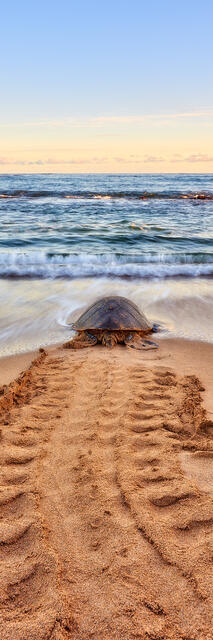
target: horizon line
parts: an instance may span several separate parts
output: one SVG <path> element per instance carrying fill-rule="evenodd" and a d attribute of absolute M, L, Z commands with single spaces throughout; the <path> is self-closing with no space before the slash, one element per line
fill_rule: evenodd
<path fill-rule="evenodd" d="M 75 171 L 69 172 L 54 171 L 30 172 L 10 172 L 0 172 L 0 177 L 6 175 L 10 176 L 25 175 L 95 175 L 93 174 L 100 175 L 169 175 L 213 175 L 213 171 L 207 171 L 203 172 L 199 171 L 180 171 L 176 172 L 172 171 L 146 171 L 142 172 L 132 171 L 125 172 L 119 171 L 121 172 L 109 171 L 85 171 L 79 172 Z"/>

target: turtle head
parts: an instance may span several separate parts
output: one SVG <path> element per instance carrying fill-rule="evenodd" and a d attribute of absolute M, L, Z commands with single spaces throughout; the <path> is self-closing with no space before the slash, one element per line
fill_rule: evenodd
<path fill-rule="evenodd" d="M 117 339 L 116 335 L 112 332 L 105 331 L 102 337 L 102 344 L 110 348 L 114 347 L 117 343 Z"/>
<path fill-rule="evenodd" d="M 155 333 L 159 331 L 160 329 L 160 325 L 156 323 L 154 323 L 152 327 L 152 334 L 153 332 Z"/>

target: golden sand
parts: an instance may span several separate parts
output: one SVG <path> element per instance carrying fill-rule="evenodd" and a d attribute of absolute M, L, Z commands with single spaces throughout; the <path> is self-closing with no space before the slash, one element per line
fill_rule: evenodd
<path fill-rule="evenodd" d="M 2 363 L 2 377 L 7 366 L 7 382 L 19 374 L 17 379 L 1 389 L 0 401 L 1 421 L 0 476 L 0 583 L 1 611 L 0 640 L 179 640 L 211 640 L 213 624 L 213 400 L 212 392 L 213 372 L 213 346 L 177 340 L 161 341 L 159 351 L 141 352 L 120 346 L 111 350 L 101 347 L 75 351 L 56 348 L 40 352 L 29 367 L 33 354 L 26 356 L 28 368 L 20 375 L 21 360 L 17 357 Z"/>

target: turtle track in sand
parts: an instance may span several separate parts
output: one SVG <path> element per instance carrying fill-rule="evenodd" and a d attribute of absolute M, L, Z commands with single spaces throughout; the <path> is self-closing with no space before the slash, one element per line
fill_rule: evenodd
<path fill-rule="evenodd" d="M 202 404 L 200 383 L 194 376 L 180 378 L 159 364 L 158 356 L 131 353 L 121 347 L 110 351 L 100 348 L 76 352 L 58 350 L 54 356 L 42 353 L 25 374 L 7 388 L 3 388 L 0 398 L 1 432 L 0 477 L 0 554 L 1 558 L 0 587 L 1 598 L 0 639 L 5 640 L 114 640 L 175 640 L 206 640 L 212 629 L 213 581 L 212 571 L 213 537 L 212 497 L 199 489 L 195 482 L 186 476 L 181 465 L 181 453 L 190 451 L 207 458 L 213 450 L 212 425 L 206 418 Z"/>

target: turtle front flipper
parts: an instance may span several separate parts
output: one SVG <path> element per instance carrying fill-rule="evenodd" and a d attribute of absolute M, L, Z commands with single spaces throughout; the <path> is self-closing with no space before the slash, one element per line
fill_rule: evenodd
<path fill-rule="evenodd" d="M 94 346 L 96 345 L 98 341 L 96 337 L 86 331 L 82 331 L 76 336 L 71 340 L 63 344 L 63 348 L 72 349 L 77 349 L 89 347 Z"/>
<path fill-rule="evenodd" d="M 156 349 L 158 348 L 158 344 L 152 341 L 146 339 L 136 333 L 135 335 L 131 334 L 130 334 L 125 338 L 124 343 L 129 347 L 140 350 L 145 350 Z"/>

